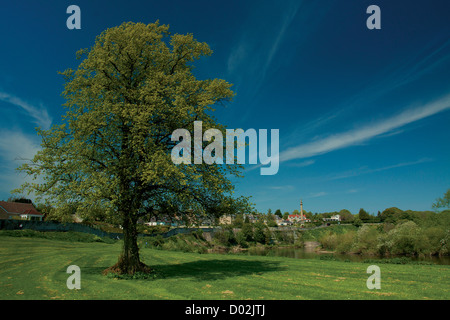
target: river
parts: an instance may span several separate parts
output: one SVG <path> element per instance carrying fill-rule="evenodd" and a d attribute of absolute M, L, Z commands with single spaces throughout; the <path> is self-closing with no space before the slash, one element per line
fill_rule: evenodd
<path fill-rule="evenodd" d="M 266 256 L 285 257 L 299 259 L 316 259 L 332 257 L 334 259 L 342 261 L 361 262 L 368 259 L 372 260 L 387 259 L 379 256 L 356 254 L 341 254 L 326 252 L 315 251 L 314 249 L 308 248 L 279 247 L 275 248 L 256 247 L 258 248 L 250 248 L 242 254 Z M 431 257 L 428 256 L 424 257 L 407 257 L 414 261 L 419 261 L 432 262 L 439 265 L 450 265 L 450 257 L 448 256 L 441 257 L 433 256 Z"/>

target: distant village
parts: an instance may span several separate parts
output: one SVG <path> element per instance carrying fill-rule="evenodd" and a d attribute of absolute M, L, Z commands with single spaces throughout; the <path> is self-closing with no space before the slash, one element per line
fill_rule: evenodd
<path fill-rule="evenodd" d="M 336 213 L 316 214 L 314 215 L 310 212 L 303 212 L 303 203 L 301 200 L 300 205 L 300 211 L 294 210 L 292 213 L 286 212 L 283 215 L 279 209 L 274 213 L 269 209 L 268 214 L 258 213 L 252 213 L 236 215 L 225 215 L 216 220 L 210 218 L 190 217 L 185 215 L 184 219 L 175 217 L 174 219 L 153 217 L 148 221 L 142 222 L 146 225 L 151 226 L 178 226 L 187 224 L 186 217 L 189 221 L 188 224 L 192 225 L 196 225 L 200 227 L 208 227 L 218 225 L 234 225 L 238 220 L 247 221 L 251 223 L 261 222 L 270 227 L 287 226 L 304 226 L 309 223 L 320 224 L 333 222 L 334 223 L 342 221 L 340 214 Z"/>
<path fill-rule="evenodd" d="M 324 223 L 329 222 L 340 222 L 341 218 L 339 214 L 336 214 L 329 217 L 312 220 L 304 215 L 294 213 L 287 215 L 287 218 L 281 217 L 277 215 L 255 214 L 243 214 L 242 217 L 251 223 L 255 223 L 259 221 L 270 226 L 285 226 L 303 225 L 314 222 L 315 223 L 320 222 Z M 208 227 L 216 225 L 231 225 L 235 223 L 238 215 L 224 215 L 216 221 L 208 218 L 202 219 L 198 219 L 199 223 L 192 222 L 191 224 L 196 224 L 202 227 Z M 168 218 L 158 219 L 154 217 L 147 222 L 142 223 L 149 226 L 179 226 L 186 224 L 180 219 L 170 219 Z"/>
<path fill-rule="evenodd" d="M 270 227 L 287 226 L 304 226 L 311 223 L 318 224 L 331 223 L 338 223 L 343 220 L 340 214 L 336 212 L 332 213 L 318 214 L 303 211 L 303 204 L 301 201 L 300 211 L 294 210 L 292 213 L 286 212 L 283 215 L 279 209 L 274 213 L 270 210 L 266 213 L 250 213 L 231 215 L 225 215 L 218 218 L 202 217 L 195 214 L 189 214 L 170 216 L 161 215 L 152 217 L 142 218 L 138 223 L 148 226 L 156 226 L 179 227 L 188 225 L 200 227 L 210 227 L 220 225 L 233 225 L 240 222 L 246 222 L 253 223 L 260 222 L 265 224 Z M 39 211 L 30 201 L 25 203 L 10 201 L 0 201 L 0 220 L 21 220 L 42 221 L 47 220 L 46 215 Z M 80 218 L 73 214 L 73 222 L 79 223 L 83 221 Z"/>

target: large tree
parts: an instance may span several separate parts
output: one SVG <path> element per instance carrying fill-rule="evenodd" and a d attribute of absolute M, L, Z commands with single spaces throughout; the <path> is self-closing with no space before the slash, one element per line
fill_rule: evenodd
<path fill-rule="evenodd" d="M 358 218 L 362 220 L 362 221 L 366 221 L 370 219 L 371 217 L 367 211 L 366 211 L 362 208 L 361 208 L 358 215 Z"/>
<path fill-rule="evenodd" d="M 171 158 L 172 148 L 179 142 L 171 140 L 173 131 L 182 127 L 193 133 L 194 121 L 202 121 L 204 131 L 210 128 L 219 129 L 225 136 L 225 127 L 217 122 L 211 114 L 215 106 L 231 99 L 234 94 L 229 83 L 220 79 L 197 80 L 193 73 L 193 61 L 211 54 L 209 46 L 194 39 L 192 35 L 169 34 L 168 26 L 157 23 L 147 24 L 129 22 L 109 29 L 99 35 L 91 48 L 78 51 L 76 56 L 81 62 L 76 70 L 69 69 L 63 72 L 65 83 L 64 95 L 66 111 L 61 123 L 48 130 L 37 129 L 42 139 L 42 148 L 29 163 L 18 168 L 36 178 L 36 182 L 24 184 L 18 192 L 31 191 L 63 212 L 75 206 L 78 216 L 87 216 L 99 208 L 106 210 L 109 219 L 117 221 L 123 228 L 123 249 L 118 261 L 110 270 L 122 273 L 132 273 L 150 270 L 140 259 L 137 241 L 137 220 L 143 216 L 181 217 L 186 216 L 218 216 L 242 210 L 248 205 L 247 198 L 233 198 L 233 185 L 230 178 L 241 175 L 241 166 L 220 164 L 174 164 Z"/>

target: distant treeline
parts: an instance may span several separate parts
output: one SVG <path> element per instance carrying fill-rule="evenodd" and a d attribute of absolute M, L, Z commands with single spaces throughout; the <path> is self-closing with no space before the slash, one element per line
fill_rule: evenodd
<path fill-rule="evenodd" d="M 403 211 L 397 208 L 389 208 L 384 211 L 377 217 L 380 223 L 373 225 L 362 224 L 358 229 L 339 234 L 331 231 L 323 235 L 319 240 L 324 249 L 333 250 L 340 253 L 353 253 L 376 254 L 385 256 L 394 255 L 448 255 L 450 248 L 450 210 L 439 212 L 426 211 L 420 212 L 408 210 L 409 211 Z"/>

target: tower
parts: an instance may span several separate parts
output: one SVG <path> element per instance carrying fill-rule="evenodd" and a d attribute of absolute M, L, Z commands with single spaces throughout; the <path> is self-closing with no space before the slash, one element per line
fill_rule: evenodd
<path fill-rule="evenodd" d="M 300 212 L 301 220 L 304 220 L 303 211 L 303 204 L 301 199 L 300 204 L 300 210 L 301 208 Z"/>

